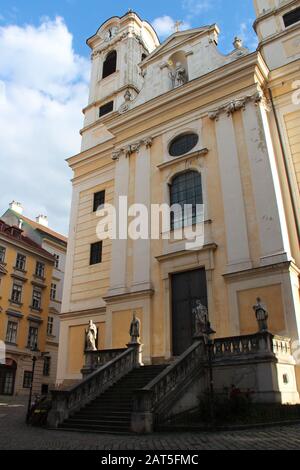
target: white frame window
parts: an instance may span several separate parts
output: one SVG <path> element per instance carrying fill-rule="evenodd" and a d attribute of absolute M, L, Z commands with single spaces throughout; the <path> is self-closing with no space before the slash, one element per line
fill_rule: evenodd
<path fill-rule="evenodd" d="M 4 263 L 5 262 L 6 248 L 2 246 L 0 246 L 0 263 Z"/>
<path fill-rule="evenodd" d="M 6 341 L 10 343 L 16 344 L 17 340 L 18 326 L 18 322 L 13 320 L 11 320 L 9 319 L 7 323 L 6 337 Z"/>
<path fill-rule="evenodd" d="M 35 275 L 40 278 L 44 278 L 45 272 L 45 264 L 43 262 L 37 261 L 36 266 Z"/>
<path fill-rule="evenodd" d="M 48 336 L 52 336 L 53 335 L 54 321 L 54 317 L 49 316 L 47 322 L 47 334 Z"/>
<path fill-rule="evenodd" d="M 32 308 L 36 310 L 40 310 L 41 308 L 42 298 L 42 294 L 41 290 L 35 287 L 33 288 L 32 299 Z"/>
<path fill-rule="evenodd" d="M 54 254 L 55 261 L 54 265 L 55 269 L 59 269 L 60 259 L 60 255 L 58 254 Z"/>
<path fill-rule="evenodd" d="M 28 333 L 27 344 L 27 348 L 34 349 L 38 344 L 38 330 L 39 330 L 38 326 L 36 326 L 30 325 L 29 328 Z"/>
<path fill-rule="evenodd" d="M 55 283 L 51 283 L 50 296 L 50 300 L 55 301 L 57 297 L 57 284 Z"/>
<path fill-rule="evenodd" d="M 16 266 L 15 264 L 16 269 L 23 271 L 25 271 L 26 263 L 26 256 L 21 253 L 17 253 L 16 260 Z"/>
<path fill-rule="evenodd" d="M 19 304 L 22 302 L 22 294 L 23 286 L 14 282 L 12 288 L 11 300 L 16 303 Z"/>

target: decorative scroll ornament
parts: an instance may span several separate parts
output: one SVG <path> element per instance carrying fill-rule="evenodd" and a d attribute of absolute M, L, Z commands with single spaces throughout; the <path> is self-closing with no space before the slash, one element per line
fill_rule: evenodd
<path fill-rule="evenodd" d="M 254 102 L 257 105 L 262 102 L 266 107 L 268 106 L 267 101 L 264 95 L 260 90 L 252 95 L 250 95 L 234 100 L 230 101 L 230 102 L 223 105 L 216 109 L 209 112 L 208 115 L 211 120 L 218 120 L 220 115 L 223 113 L 227 113 L 227 116 L 231 116 L 235 112 L 241 110 L 245 110 L 246 104 L 250 102 Z"/>

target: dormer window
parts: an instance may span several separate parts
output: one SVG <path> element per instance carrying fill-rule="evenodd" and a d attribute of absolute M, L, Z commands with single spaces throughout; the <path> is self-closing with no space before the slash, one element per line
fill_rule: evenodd
<path fill-rule="evenodd" d="M 117 59 L 117 53 L 116 51 L 112 51 L 107 55 L 103 65 L 103 73 L 102 77 L 103 79 L 114 73 L 116 71 Z"/>

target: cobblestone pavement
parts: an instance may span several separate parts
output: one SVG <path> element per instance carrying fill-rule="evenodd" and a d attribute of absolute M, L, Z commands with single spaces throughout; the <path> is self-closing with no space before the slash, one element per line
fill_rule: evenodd
<path fill-rule="evenodd" d="M 24 422 L 26 411 L 26 401 L 18 398 L 13 401 L 4 400 L 0 398 L 0 450 L 13 449 L 73 450 L 77 449 L 90 450 L 193 450 L 271 450 L 285 449 L 290 450 L 300 449 L 300 424 L 296 424 L 287 426 L 239 431 L 229 431 L 218 433 L 197 432 L 185 433 L 160 433 L 145 436 L 103 435 L 99 434 L 58 431 L 29 427 Z"/>

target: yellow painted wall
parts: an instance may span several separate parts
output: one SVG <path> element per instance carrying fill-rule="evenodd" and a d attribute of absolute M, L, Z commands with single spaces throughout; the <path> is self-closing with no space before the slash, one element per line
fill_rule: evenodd
<path fill-rule="evenodd" d="M 285 115 L 285 123 L 289 141 L 290 149 L 291 154 L 298 185 L 299 190 L 300 192 L 300 110 L 299 110 L 292 113 Z"/>
<path fill-rule="evenodd" d="M 90 245 L 98 241 L 96 230 L 97 224 L 100 220 L 93 210 L 93 201 L 94 193 L 105 190 L 105 202 L 112 205 L 114 201 L 114 183 L 112 180 L 106 183 L 81 192 L 78 213 L 75 244 L 74 259 L 74 269 L 72 275 L 72 282 L 71 301 L 86 300 L 103 296 L 106 292 L 109 286 L 111 253 L 111 240 L 103 240 L 102 262 L 94 266 L 90 266 Z"/>
<path fill-rule="evenodd" d="M 130 326 L 132 319 L 133 310 L 125 310 L 121 311 L 114 311 L 112 314 L 112 348 L 124 348 L 128 343 L 130 339 L 129 333 L 130 329 Z M 136 309 L 137 318 L 139 318 L 141 322 L 141 341 L 143 344 L 143 313 L 141 309 Z"/>
<path fill-rule="evenodd" d="M 49 260 L 38 254 L 28 250 L 24 247 L 20 247 L 8 242 L 0 237 L 0 246 L 6 247 L 5 268 L 8 272 L 6 275 L 1 276 L 0 291 L 0 304 L 3 313 L 0 317 L 0 339 L 5 340 L 8 320 L 18 321 L 17 346 L 22 349 L 27 347 L 28 332 L 29 324 L 27 320 L 28 314 L 39 318 L 44 322 L 40 324 L 38 338 L 38 346 L 41 351 L 45 351 L 47 320 L 49 310 L 50 294 L 53 267 L 53 263 Z M 26 272 L 22 275 L 27 281 L 23 283 L 22 296 L 22 306 L 10 302 L 14 278 L 13 276 L 21 275 L 15 268 L 17 252 L 26 256 Z M 45 265 L 45 276 L 44 285 L 46 286 L 42 291 L 42 302 L 41 304 L 42 312 L 31 311 L 33 287 L 32 282 L 36 281 L 35 276 L 36 262 L 41 260 Z M 8 317 L 5 313 L 8 308 L 22 314 L 23 318 Z"/>
<path fill-rule="evenodd" d="M 240 332 L 242 335 L 258 333 L 258 326 L 253 308 L 256 303 L 256 298 L 260 297 L 269 309 L 269 317 L 268 322 L 269 330 L 274 334 L 282 334 L 286 328 L 284 315 L 282 294 L 281 285 L 277 284 L 264 287 L 239 291 L 238 294 L 239 316 L 240 324 Z"/>
<path fill-rule="evenodd" d="M 69 326 L 69 335 L 68 358 L 68 373 L 73 374 L 78 374 L 82 368 L 84 364 L 85 360 L 84 356 L 85 338 L 85 331 L 87 327 L 86 325 L 78 325 L 74 326 Z M 100 340 L 100 344 L 98 343 L 98 349 L 104 349 L 105 339 L 105 322 L 101 323 L 95 323 L 98 328 L 98 341 Z"/>

